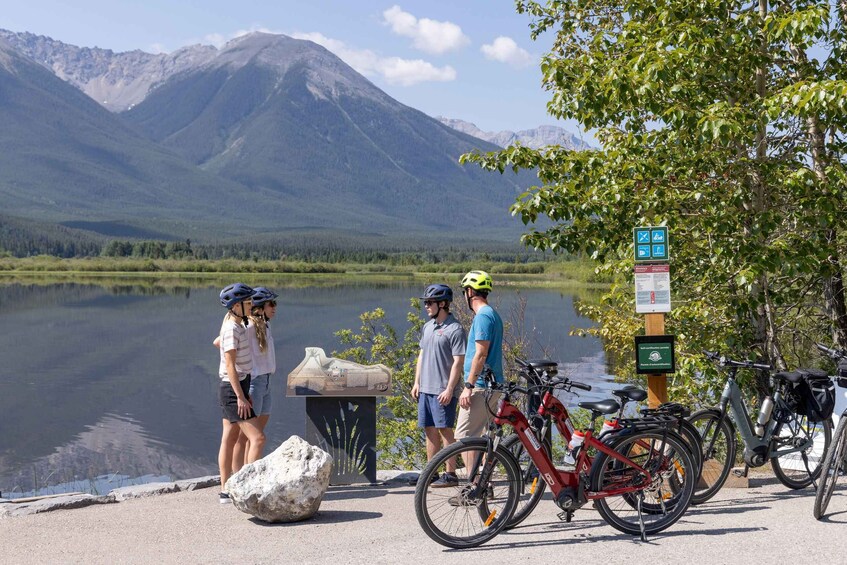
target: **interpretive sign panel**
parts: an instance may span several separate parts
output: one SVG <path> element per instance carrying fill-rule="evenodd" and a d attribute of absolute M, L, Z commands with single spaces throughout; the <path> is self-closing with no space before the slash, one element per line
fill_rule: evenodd
<path fill-rule="evenodd" d="M 634 269 L 635 279 L 636 313 L 665 313 L 671 311 L 669 265 L 636 265 Z"/>

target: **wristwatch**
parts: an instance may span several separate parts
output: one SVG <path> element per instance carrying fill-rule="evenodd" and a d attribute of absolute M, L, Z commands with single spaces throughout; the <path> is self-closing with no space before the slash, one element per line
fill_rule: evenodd
<path fill-rule="evenodd" d="M 474 383 L 467 381 L 465 381 L 464 384 L 464 388 L 468 389 L 472 389 L 476 387 L 475 386 Z"/>

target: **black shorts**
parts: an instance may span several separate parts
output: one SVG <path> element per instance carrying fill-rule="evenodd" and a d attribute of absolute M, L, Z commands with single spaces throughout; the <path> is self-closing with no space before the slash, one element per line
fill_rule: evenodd
<path fill-rule="evenodd" d="M 250 419 L 256 416 L 252 408 L 247 418 L 241 418 L 238 414 L 237 397 L 229 381 L 230 380 L 222 381 L 219 388 L 219 401 L 222 411 L 222 417 L 232 423 Z M 249 389 L 251 381 L 251 377 L 249 375 L 239 382 L 244 396 L 249 399 Z"/>

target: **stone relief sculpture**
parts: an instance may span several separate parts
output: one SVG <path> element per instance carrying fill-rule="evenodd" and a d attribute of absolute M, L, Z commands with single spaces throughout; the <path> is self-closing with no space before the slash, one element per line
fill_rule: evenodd
<path fill-rule="evenodd" d="M 365 365 L 342 359 L 327 357 L 323 349 L 318 347 L 307 347 L 304 360 L 287 376 L 287 396 L 385 396 L 391 394 L 391 370 L 383 364 Z"/>

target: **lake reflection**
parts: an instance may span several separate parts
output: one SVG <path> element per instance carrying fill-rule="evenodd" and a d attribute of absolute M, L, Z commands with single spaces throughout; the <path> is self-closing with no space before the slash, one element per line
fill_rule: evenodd
<path fill-rule="evenodd" d="M 4 366 L 0 389 L 0 491 L 3 497 L 81 490 L 105 493 L 118 486 L 153 480 L 175 480 L 217 473 L 217 453 L 220 437 L 220 411 L 217 404 L 218 354 L 211 344 L 218 331 L 224 312 L 218 303 L 218 286 L 163 288 L 129 284 L 108 287 L 69 283 L 40 286 L 20 284 L 3 285 L 0 295 L 0 356 Z M 280 292 L 278 312 L 273 324 L 278 366 L 266 453 L 294 434 L 305 435 L 305 400 L 285 397 L 285 376 L 303 359 L 305 346 L 322 346 L 328 353 L 341 347 L 333 332 L 343 328 L 359 329 L 358 314 L 379 306 L 386 310 L 388 321 L 402 333 L 410 297 L 417 295 L 425 285 L 418 282 L 351 283 L 334 286 L 302 286 L 266 283 Z M 595 384 L 595 392 L 583 394 L 582 399 L 604 398 L 610 385 L 605 375 L 604 356 L 599 340 L 567 336 L 571 326 L 586 327 L 590 322 L 575 315 L 572 296 L 559 290 L 501 287 L 494 294 L 505 319 L 520 296 L 526 299 L 525 328 L 533 334 L 534 357 L 546 351 L 577 379 Z"/>

